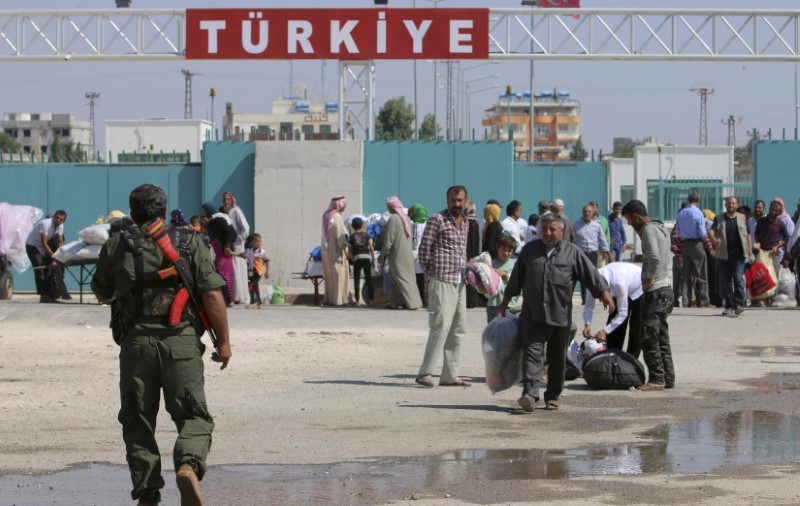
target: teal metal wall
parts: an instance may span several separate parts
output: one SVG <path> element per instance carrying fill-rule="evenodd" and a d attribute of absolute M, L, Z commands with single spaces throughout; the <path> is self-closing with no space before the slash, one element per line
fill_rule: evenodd
<path fill-rule="evenodd" d="M 527 219 L 528 215 L 537 212 L 538 201 L 559 198 L 564 201 L 566 214 L 573 220 L 580 219 L 583 205 L 591 201 L 597 201 L 601 214 L 610 208 L 607 201 L 607 172 L 604 164 L 595 162 L 559 163 L 516 162 L 514 166 L 514 198 L 523 203 L 523 218 Z"/>
<path fill-rule="evenodd" d="M 66 210 L 68 217 L 64 227 L 66 242 L 78 240 L 78 231 L 96 221 L 100 215 L 104 217 L 112 210 L 128 211 L 128 197 L 131 189 L 141 184 L 152 183 L 163 187 L 168 195 L 170 209 L 180 207 L 189 215 L 198 212 L 201 180 L 201 166 L 197 164 L 155 166 L 149 165 L 81 165 L 48 163 L 29 165 L 0 164 L 0 201 L 15 204 L 39 207 L 48 215 L 59 209 Z M 21 275 L 14 273 L 16 290 L 34 290 L 33 273 L 29 270 Z M 77 284 L 67 275 L 68 287 L 72 290 L 77 289 Z"/>
<path fill-rule="evenodd" d="M 200 204 L 209 201 L 221 204 L 223 192 L 232 192 L 236 197 L 238 206 L 241 207 L 247 219 L 252 225 L 254 209 L 254 191 L 253 187 L 255 160 L 255 142 L 219 142 L 205 142 L 202 157 L 202 184 Z"/>
<path fill-rule="evenodd" d="M 569 163 L 515 162 L 510 142 L 472 142 L 464 141 L 442 142 L 378 142 L 365 142 L 363 186 L 364 212 L 384 212 L 386 196 L 398 195 L 406 206 L 421 202 L 431 213 L 445 208 L 445 191 L 450 185 L 461 184 L 468 188 L 469 198 L 477 204 L 479 215 L 485 202 L 491 198 L 501 202 L 503 208 L 512 198 L 523 202 L 523 218 L 535 212 L 538 201 L 562 198 L 570 218 L 579 219 L 581 205 L 592 200 L 598 201 L 601 209 L 607 209 L 606 170 L 604 164 L 591 162 Z"/>
<path fill-rule="evenodd" d="M 406 206 L 421 202 L 432 213 L 442 209 L 446 206 L 446 188 L 460 183 L 467 188 L 469 198 L 480 205 L 490 198 L 506 201 L 511 198 L 511 186 L 513 166 L 513 153 L 509 142 L 478 142 L 464 141 L 442 142 L 388 142 L 379 141 L 364 143 L 363 187 L 363 209 L 365 213 L 384 212 L 386 196 L 398 195 Z"/>
<path fill-rule="evenodd" d="M 786 202 L 789 214 L 793 213 L 800 194 L 800 142 L 796 141 L 763 140 L 755 143 L 753 154 L 754 172 L 754 197 L 768 202 L 775 197 L 780 197 Z"/>

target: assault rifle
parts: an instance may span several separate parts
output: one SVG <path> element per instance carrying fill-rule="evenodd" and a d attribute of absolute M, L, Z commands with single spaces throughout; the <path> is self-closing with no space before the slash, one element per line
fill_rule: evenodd
<path fill-rule="evenodd" d="M 187 302 L 191 301 L 192 306 L 204 330 L 208 333 L 214 348 L 218 348 L 218 340 L 207 314 L 194 292 L 195 281 L 187 259 L 182 256 L 176 251 L 168 234 L 166 226 L 161 218 L 157 218 L 144 225 L 144 229 L 148 236 L 152 238 L 155 243 L 172 265 L 157 272 L 160 279 L 164 280 L 171 277 L 176 279 L 179 289 L 171 305 L 168 316 L 168 325 L 178 325 L 181 321 L 181 316 Z"/>

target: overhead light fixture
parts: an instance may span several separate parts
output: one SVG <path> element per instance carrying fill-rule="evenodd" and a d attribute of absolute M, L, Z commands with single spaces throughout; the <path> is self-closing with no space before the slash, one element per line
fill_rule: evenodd
<path fill-rule="evenodd" d="M 523 6 L 527 6 L 534 7 L 537 5 L 537 1 L 535 0 L 522 0 L 521 5 Z"/>
<path fill-rule="evenodd" d="M 116 6 L 118 8 L 129 8 L 132 2 L 132 0 L 115 0 Z"/>
<path fill-rule="evenodd" d="M 388 4 L 388 0 L 374 0 L 374 4 L 377 5 L 386 5 Z"/>

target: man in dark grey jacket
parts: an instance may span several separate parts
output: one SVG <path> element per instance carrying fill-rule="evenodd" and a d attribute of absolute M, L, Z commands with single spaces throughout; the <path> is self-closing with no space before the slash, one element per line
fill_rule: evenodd
<path fill-rule="evenodd" d="M 545 409 L 552 410 L 558 409 L 558 400 L 563 388 L 567 346 L 571 328 L 572 298 L 576 282 L 580 282 L 594 297 L 602 300 L 604 307 L 613 313 L 614 305 L 607 283 L 598 273 L 594 265 L 579 248 L 564 237 L 565 220 L 559 214 L 547 213 L 540 218 L 540 239 L 527 243 L 523 248 L 508 281 L 502 301 L 497 310 L 497 315 L 503 315 L 513 297 L 523 293 L 523 307 L 520 317 L 520 331 L 523 347 L 523 394 L 519 400 L 520 405 L 526 412 L 532 412 L 534 403 L 539 400 L 539 387 L 544 369 L 544 351 L 547 344 L 548 379 L 545 394 Z"/>
<path fill-rule="evenodd" d="M 670 253 L 670 237 L 662 222 L 652 220 L 648 217 L 646 206 L 640 200 L 632 200 L 626 204 L 622 211 L 623 215 L 641 238 L 643 258 L 642 273 L 642 287 L 644 294 L 640 303 L 641 325 L 640 343 L 649 375 L 648 382 L 642 387 L 643 391 L 658 390 L 675 387 L 675 374 L 671 352 L 667 319 L 673 308 L 673 294 L 668 276 L 668 269 Z"/>

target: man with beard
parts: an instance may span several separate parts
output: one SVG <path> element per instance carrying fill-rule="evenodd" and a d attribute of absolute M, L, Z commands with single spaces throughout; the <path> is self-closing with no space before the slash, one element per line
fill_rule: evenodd
<path fill-rule="evenodd" d="M 422 364 L 415 381 L 423 387 L 433 388 L 433 369 L 443 348 L 444 354 L 443 366 L 439 381 L 439 386 L 471 386 L 470 382 L 458 377 L 461 340 L 466 334 L 465 316 L 466 310 L 466 288 L 464 276 L 469 225 L 464 212 L 467 202 L 467 191 L 465 186 L 451 186 L 447 191 L 447 209 L 435 214 L 428 219 L 418 252 L 418 260 L 428 280 L 429 334 Z"/>
<path fill-rule="evenodd" d="M 532 241 L 524 246 L 511 274 L 501 303 L 495 314 L 502 317 L 513 297 L 523 294 L 523 307 L 520 317 L 520 333 L 523 350 L 522 374 L 523 378 L 523 393 L 518 402 L 526 412 L 533 412 L 535 403 L 539 400 L 539 390 L 544 370 L 545 344 L 547 348 L 548 379 L 544 397 L 546 410 L 558 410 L 558 400 L 563 390 L 567 348 L 572 322 L 572 296 L 576 282 L 580 282 L 594 297 L 602 299 L 604 306 L 612 313 L 615 308 L 607 283 L 598 273 L 594 265 L 578 246 L 567 240 L 564 231 L 565 221 L 560 214 L 548 213 L 540 218 L 540 230 L 541 240 Z"/>
<path fill-rule="evenodd" d="M 670 252 L 670 241 L 669 234 L 662 222 L 650 219 L 645 205 L 640 200 L 632 200 L 625 205 L 622 212 L 628 223 L 642 239 L 642 289 L 644 293 L 640 302 L 641 328 L 640 343 L 649 376 L 648 381 L 640 390 L 645 391 L 661 390 L 675 388 L 675 374 L 671 352 L 667 319 L 673 308 L 673 294 L 668 276 L 668 260 Z"/>

